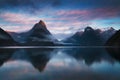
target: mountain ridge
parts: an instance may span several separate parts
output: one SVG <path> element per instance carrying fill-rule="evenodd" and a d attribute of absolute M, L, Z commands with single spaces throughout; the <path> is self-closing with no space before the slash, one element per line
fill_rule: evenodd
<path fill-rule="evenodd" d="M 77 45 L 86 46 L 86 45 L 89 46 L 104 46 L 104 45 L 106 42 L 116 31 L 114 28 L 111 28 L 107 30 L 103 31 L 100 29 L 93 29 L 93 28 L 89 26 L 85 28 L 83 32 L 81 31 L 76 32 L 75 34 L 63 40 L 63 42 L 68 43 L 73 43 Z"/>
<path fill-rule="evenodd" d="M 67 45 L 73 45 L 88 46 L 103 46 L 106 42 L 116 31 L 113 27 L 112 29 L 112 27 L 107 30 L 103 31 L 100 29 L 93 29 L 92 27 L 88 26 L 83 30 L 85 31 L 78 31 L 73 35 L 61 41 L 58 41 L 49 31 L 46 26 L 45 22 L 41 20 L 33 26 L 32 29 L 28 30 L 30 31 L 20 33 L 10 32 L 5 32 L 3 29 L 2 31 L 0 27 L 0 29 L 1 33 L 3 30 L 4 34 L 10 35 L 9 36 L 10 39 L 14 41 L 14 40 L 19 43 L 19 45 L 31 46 L 32 45 L 36 46 L 39 45 L 64 45 L 62 46 Z"/>

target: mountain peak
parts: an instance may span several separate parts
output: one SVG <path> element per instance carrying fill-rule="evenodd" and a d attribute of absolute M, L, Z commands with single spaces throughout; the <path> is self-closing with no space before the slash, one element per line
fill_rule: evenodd
<path fill-rule="evenodd" d="M 45 21 L 40 20 L 39 23 L 41 26 L 46 27 L 46 26 L 44 22 Z"/>
<path fill-rule="evenodd" d="M 42 29 L 46 30 L 46 26 L 44 22 L 41 20 L 39 22 L 35 24 L 33 28 L 30 30 L 37 30 Z"/>
<path fill-rule="evenodd" d="M 94 29 L 89 26 L 88 25 L 85 29 L 85 32 L 92 31 L 94 31 L 92 30 Z"/>
<path fill-rule="evenodd" d="M 110 27 L 109 30 L 114 31 L 112 30 L 116 30 L 112 27 Z"/>
<path fill-rule="evenodd" d="M 0 31 L 5 31 L 1 28 L 0 26 Z"/>

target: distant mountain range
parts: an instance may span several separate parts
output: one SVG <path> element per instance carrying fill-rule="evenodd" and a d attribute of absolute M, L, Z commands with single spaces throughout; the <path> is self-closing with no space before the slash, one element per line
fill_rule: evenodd
<path fill-rule="evenodd" d="M 76 32 L 75 34 L 70 37 L 61 41 L 65 42 L 63 43 L 72 43 L 77 45 L 86 46 L 103 46 L 106 42 L 116 31 L 116 30 L 111 27 L 110 29 L 103 31 L 102 31 L 99 29 L 94 30 L 94 29 L 90 27 L 86 27 L 84 31 L 83 32 L 79 31 L 81 32 Z"/>
<path fill-rule="evenodd" d="M 115 35 L 116 30 L 115 29 L 111 27 L 110 29 L 103 31 L 99 29 L 92 29 L 94 28 L 87 26 L 89 27 L 86 27 L 84 31 L 79 31 L 75 33 L 75 34 L 70 37 L 63 40 L 59 42 L 54 36 L 50 33 L 45 24 L 41 19 L 38 23 L 36 23 L 32 29 L 26 32 L 20 33 L 11 32 L 7 32 L 0 28 L 0 46 L 19 45 L 17 46 L 30 46 L 47 45 L 45 46 L 50 45 L 72 45 L 89 46 L 103 46 L 114 33 Z"/>

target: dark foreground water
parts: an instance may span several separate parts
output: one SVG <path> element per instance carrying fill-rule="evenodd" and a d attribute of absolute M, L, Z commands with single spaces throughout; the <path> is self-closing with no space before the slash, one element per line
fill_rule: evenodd
<path fill-rule="evenodd" d="M 0 80 L 120 80 L 120 54 L 120 49 L 118 48 L 106 48 L 108 49 L 102 48 L 77 48 L 79 47 L 75 48 L 51 48 L 50 47 L 48 48 L 6 48 L 1 48 L 0 51 Z"/>

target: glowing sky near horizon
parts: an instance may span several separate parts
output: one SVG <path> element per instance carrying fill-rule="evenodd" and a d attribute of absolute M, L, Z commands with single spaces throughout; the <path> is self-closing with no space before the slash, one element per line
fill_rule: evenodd
<path fill-rule="evenodd" d="M 79 0 L 23 0 L 0 0 L 0 27 L 1 27 L 5 30 L 9 31 L 20 32 L 25 31 L 31 29 L 34 25 L 36 23 L 40 21 L 38 20 L 43 20 L 46 24 L 48 29 L 49 29 L 52 34 L 59 38 L 62 38 L 64 34 L 65 37 L 74 33 L 79 30 L 83 30 L 86 26 L 90 26 L 94 28 L 105 28 L 112 27 L 116 29 L 120 29 L 120 0 Z"/>

